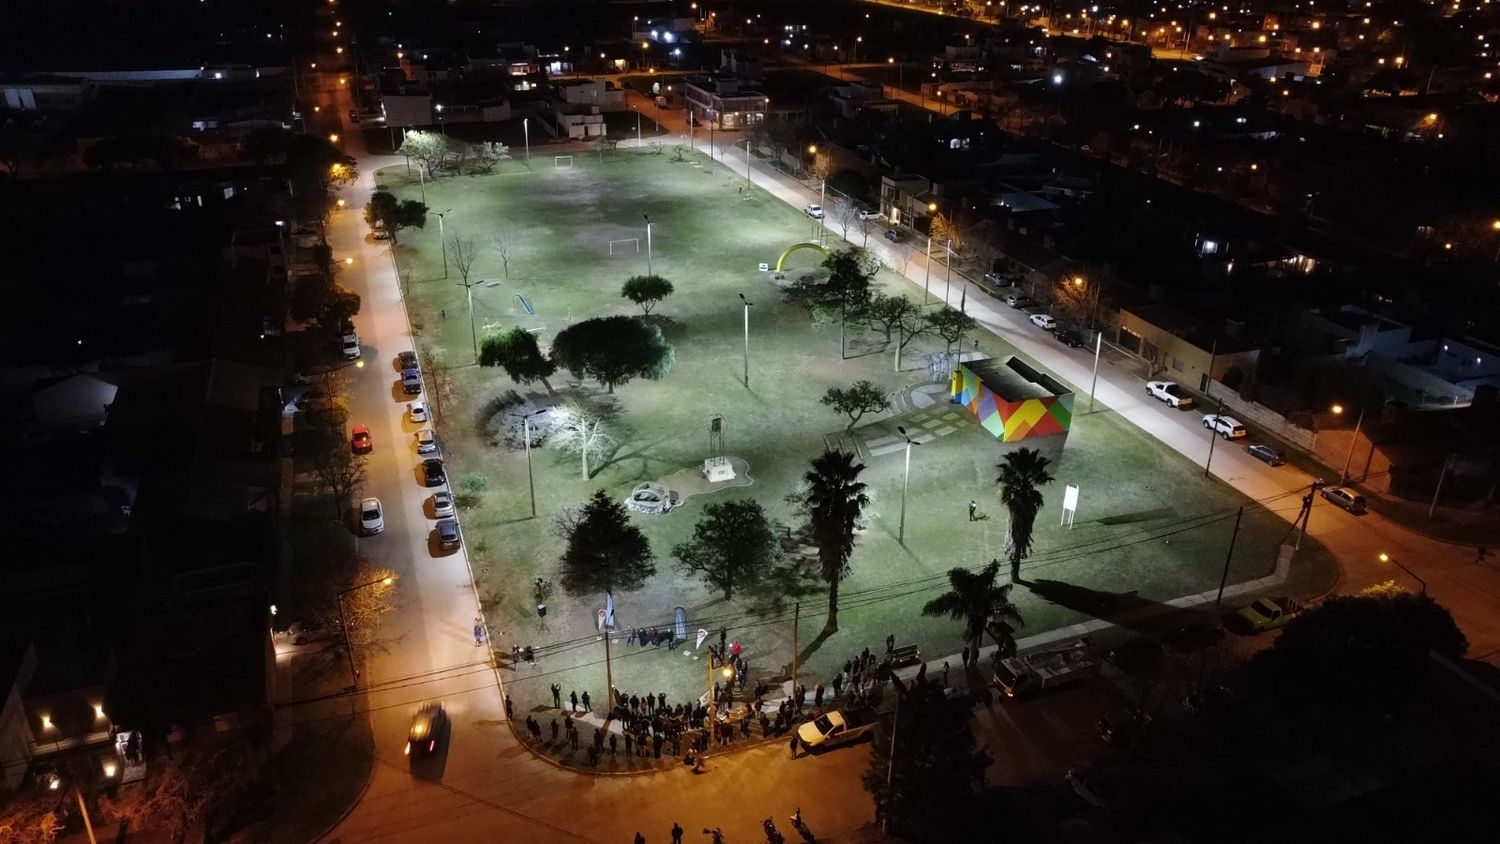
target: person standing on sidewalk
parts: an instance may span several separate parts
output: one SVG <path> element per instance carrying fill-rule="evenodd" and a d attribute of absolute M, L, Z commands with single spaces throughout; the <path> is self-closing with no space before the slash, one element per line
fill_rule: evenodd
<path fill-rule="evenodd" d="M 579 698 L 576 691 L 570 691 L 570 712 L 575 713 L 578 711 L 579 703 Z"/>
<path fill-rule="evenodd" d="M 550 685 L 550 689 L 554 703 L 554 708 L 561 709 L 561 689 L 559 684 L 554 683 Z"/>
<path fill-rule="evenodd" d="M 789 742 L 790 758 L 795 759 L 797 758 L 797 752 L 798 742 L 797 737 L 794 732 Z"/>
<path fill-rule="evenodd" d="M 476 647 L 481 647 L 484 642 L 484 624 L 481 617 L 475 617 L 474 621 L 473 632 Z"/>
<path fill-rule="evenodd" d="M 508 720 L 513 720 L 514 709 L 512 699 L 507 693 L 504 697 L 504 705 L 507 717 Z"/>
<path fill-rule="evenodd" d="M 961 652 L 961 661 L 964 668 L 967 669 L 970 663 L 970 659 L 971 651 L 969 646 L 965 645 Z"/>
<path fill-rule="evenodd" d="M 680 824 L 674 822 L 671 832 L 671 838 L 672 844 L 682 844 L 684 831 Z"/>

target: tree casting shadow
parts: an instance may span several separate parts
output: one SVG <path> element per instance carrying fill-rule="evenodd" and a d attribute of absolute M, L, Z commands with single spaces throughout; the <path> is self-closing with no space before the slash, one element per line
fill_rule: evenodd
<path fill-rule="evenodd" d="M 1147 619 L 1152 618 L 1171 608 L 1162 603 L 1142 598 L 1134 591 L 1119 593 L 1098 590 L 1054 580 L 1040 579 L 1018 581 L 1035 594 L 1051 603 L 1100 619 L 1108 620 L 1123 627 L 1134 629 Z"/>

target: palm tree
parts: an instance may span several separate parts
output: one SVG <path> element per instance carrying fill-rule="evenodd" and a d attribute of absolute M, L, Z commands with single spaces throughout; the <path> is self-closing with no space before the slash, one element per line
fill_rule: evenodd
<path fill-rule="evenodd" d="M 994 639 L 1002 656 L 1014 655 L 1015 644 L 1011 634 L 1016 626 L 1024 623 L 1018 610 L 1008 597 L 1013 584 L 998 585 L 996 581 L 1000 564 L 997 558 L 977 573 L 961 567 L 951 569 L 948 573 L 951 590 L 928 602 L 921 611 L 924 616 L 945 616 L 964 623 L 963 640 L 973 647 L 976 658 L 985 633 L 989 632 Z"/>
<path fill-rule="evenodd" d="M 829 584 L 829 608 L 824 635 L 837 631 L 838 590 L 840 582 L 849 570 L 849 560 L 854 547 L 854 535 L 864 508 L 869 502 L 865 484 L 857 479 L 866 466 L 855 462 L 854 454 L 829 449 L 812 461 L 812 467 L 804 476 L 807 488 L 803 495 L 803 507 L 807 515 L 813 543 L 818 550 L 821 577 Z"/>
<path fill-rule="evenodd" d="M 1046 471 L 1050 461 L 1034 449 L 1022 448 L 1006 455 L 997 466 L 1000 473 L 996 481 L 1001 487 L 1000 497 L 1009 514 L 1009 520 L 1006 549 L 1011 565 L 1011 578 L 1013 582 L 1020 581 L 1020 562 L 1030 553 L 1035 519 L 1043 504 L 1043 497 L 1038 488 L 1054 480 L 1053 476 Z"/>

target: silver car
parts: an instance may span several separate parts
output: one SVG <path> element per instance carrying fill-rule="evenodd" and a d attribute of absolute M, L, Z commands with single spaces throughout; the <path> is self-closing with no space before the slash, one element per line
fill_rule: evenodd
<path fill-rule="evenodd" d="M 418 454 L 423 455 L 435 454 L 439 451 L 434 430 L 424 428 L 415 433 L 416 450 Z"/>
<path fill-rule="evenodd" d="M 432 495 L 433 511 L 433 517 L 439 519 L 452 518 L 455 514 L 454 500 L 451 492 L 445 490 L 436 492 Z"/>

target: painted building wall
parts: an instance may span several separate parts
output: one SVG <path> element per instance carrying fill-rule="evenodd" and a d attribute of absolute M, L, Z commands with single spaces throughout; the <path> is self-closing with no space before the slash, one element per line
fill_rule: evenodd
<path fill-rule="evenodd" d="M 981 426 L 1003 442 L 1010 443 L 1033 437 L 1068 434 L 1073 413 L 1074 396 L 1071 392 L 1064 395 L 1008 401 L 997 394 L 984 384 L 977 374 L 962 364 L 951 375 L 950 392 L 953 401 L 966 407 L 976 418 Z"/>

